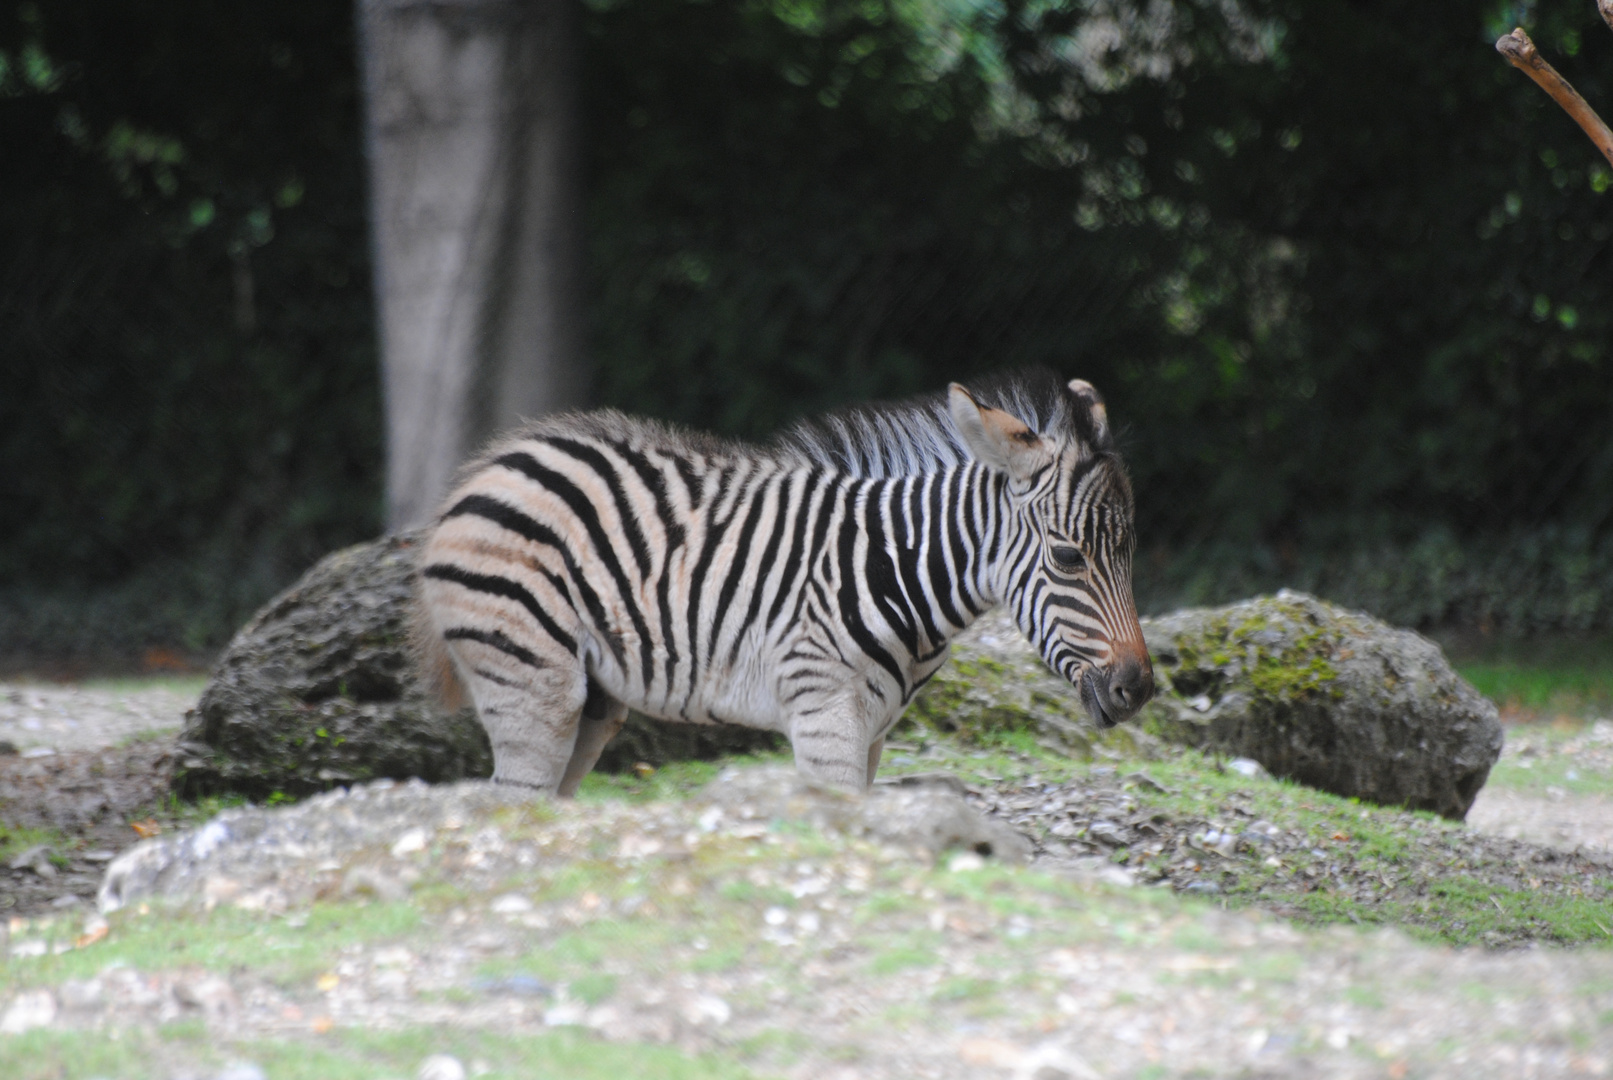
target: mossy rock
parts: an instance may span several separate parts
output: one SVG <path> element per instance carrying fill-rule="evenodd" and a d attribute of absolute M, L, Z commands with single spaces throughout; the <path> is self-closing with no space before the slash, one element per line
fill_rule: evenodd
<path fill-rule="evenodd" d="M 196 708 L 188 713 L 173 783 L 185 792 L 235 791 L 260 799 L 275 795 L 302 796 L 338 785 L 390 777 L 445 781 L 491 774 L 491 753 L 485 734 L 471 709 L 449 712 L 438 706 L 415 676 L 406 642 L 413 539 L 405 534 L 345 549 L 326 557 L 290 588 L 269 602 L 237 633 L 216 666 Z"/>
<path fill-rule="evenodd" d="M 1251 758 L 1277 775 L 1344 796 L 1432 811 L 1460 821 L 1466 814 L 1500 752 L 1502 736 L 1496 707 L 1455 673 L 1436 644 L 1411 631 L 1393 628 L 1363 613 L 1345 610 L 1304 594 L 1286 591 L 1221 608 L 1188 610 L 1143 622 L 1159 693 L 1139 718 L 1145 730 L 1172 741 Z"/>
<path fill-rule="evenodd" d="M 358 781 L 419 777 L 435 783 L 491 775 L 492 757 L 486 734 L 471 708 L 448 712 L 430 695 L 416 673 L 407 643 L 415 535 L 401 534 L 334 552 L 261 609 L 236 635 L 216 665 L 197 707 L 187 717 L 173 783 L 186 794 L 232 791 L 257 799 L 305 795 Z M 634 714 L 599 762 L 605 771 L 778 748 L 784 740 L 769 732 L 656 722 Z"/>

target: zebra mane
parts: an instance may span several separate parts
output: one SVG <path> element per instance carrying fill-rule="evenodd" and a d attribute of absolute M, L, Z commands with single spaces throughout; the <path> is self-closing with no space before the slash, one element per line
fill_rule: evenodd
<path fill-rule="evenodd" d="M 804 419 L 779 433 L 771 443 L 775 452 L 804 458 L 856 476 L 876 479 L 906 476 L 968 462 L 972 458 L 951 420 L 946 390 L 894 402 L 857 405 L 819 417 Z M 1046 369 L 1037 368 L 968 380 L 964 385 L 979 403 L 1011 413 L 1042 435 L 1058 442 L 1083 438 L 1091 442 L 1090 422 L 1077 408 L 1063 381 Z"/>

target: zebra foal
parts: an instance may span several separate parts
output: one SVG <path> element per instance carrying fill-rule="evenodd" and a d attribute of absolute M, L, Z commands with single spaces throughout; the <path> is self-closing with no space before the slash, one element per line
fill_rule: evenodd
<path fill-rule="evenodd" d="M 886 735 L 916 692 L 946 661 L 949 641 L 985 611 L 1002 602 L 1051 668 L 1077 686 L 1087 712 L 1103 727 L 1129 719 L 1153 694 L 1153 677 L 1131 593 L 1133 496 L 1099 396 L 1090 384 L 1033 371 L 894 404 L 862 407 L 799 424 L 761 447 L 703 436 L 606 410 L 540 419 L 502 440 L 469 465 L 421 549 L 417 638 L 428 668 L 469 693 L 493 746 L 495 780 L 570 796 L 633 707 L 660 719 L 749 726 L 786 733 L 803 775 L 861 789 L 874 778 Z"/>

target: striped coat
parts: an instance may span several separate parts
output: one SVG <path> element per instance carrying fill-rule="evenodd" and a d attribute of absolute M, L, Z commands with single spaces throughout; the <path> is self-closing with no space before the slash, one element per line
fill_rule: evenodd
<path fill-rule="evenodd" d="M 1078 687 L 1093 719 L 1105 725 L 1130 717 L 1152 692 L 1152 678 L 1130 591 L 1132 495 L 1100 401 L 1089 385 L 1030 374 L 898 405 L 864 408 L 799 425 L 765 447 L 722 441 L 608 411 L 548 417 L 497 443 L 467 469 L 423 547 L 420 569 L 421 646 L 472 698 L 494 748 L 495 780 L 570 794 L 632 708 L 665 719 L 766 728 L 789 735 L 800 771 L 832 783 L 861 787 L 872 781 L 885 736 L 919 687 L 945 662 L 948 641 L 987 609 L 1004 602 L 1051 666 Z"/>

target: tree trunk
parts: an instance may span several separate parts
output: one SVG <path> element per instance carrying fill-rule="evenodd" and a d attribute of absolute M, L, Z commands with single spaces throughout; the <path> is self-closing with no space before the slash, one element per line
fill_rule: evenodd
<path fill-rule="evenodd" d="M 359 0 L 360 40 L 366 90 L 374 246 L 387 422 L 387 523 L 393 531 L 422 523 L 437 509 L 459 464 L 495 432 L 516 420 L 583 403 L 588 388 L 581 350 L 578 280 L 581 268 L 580 193 L 578 179 L 575 14 L 570 0 Z"/>

